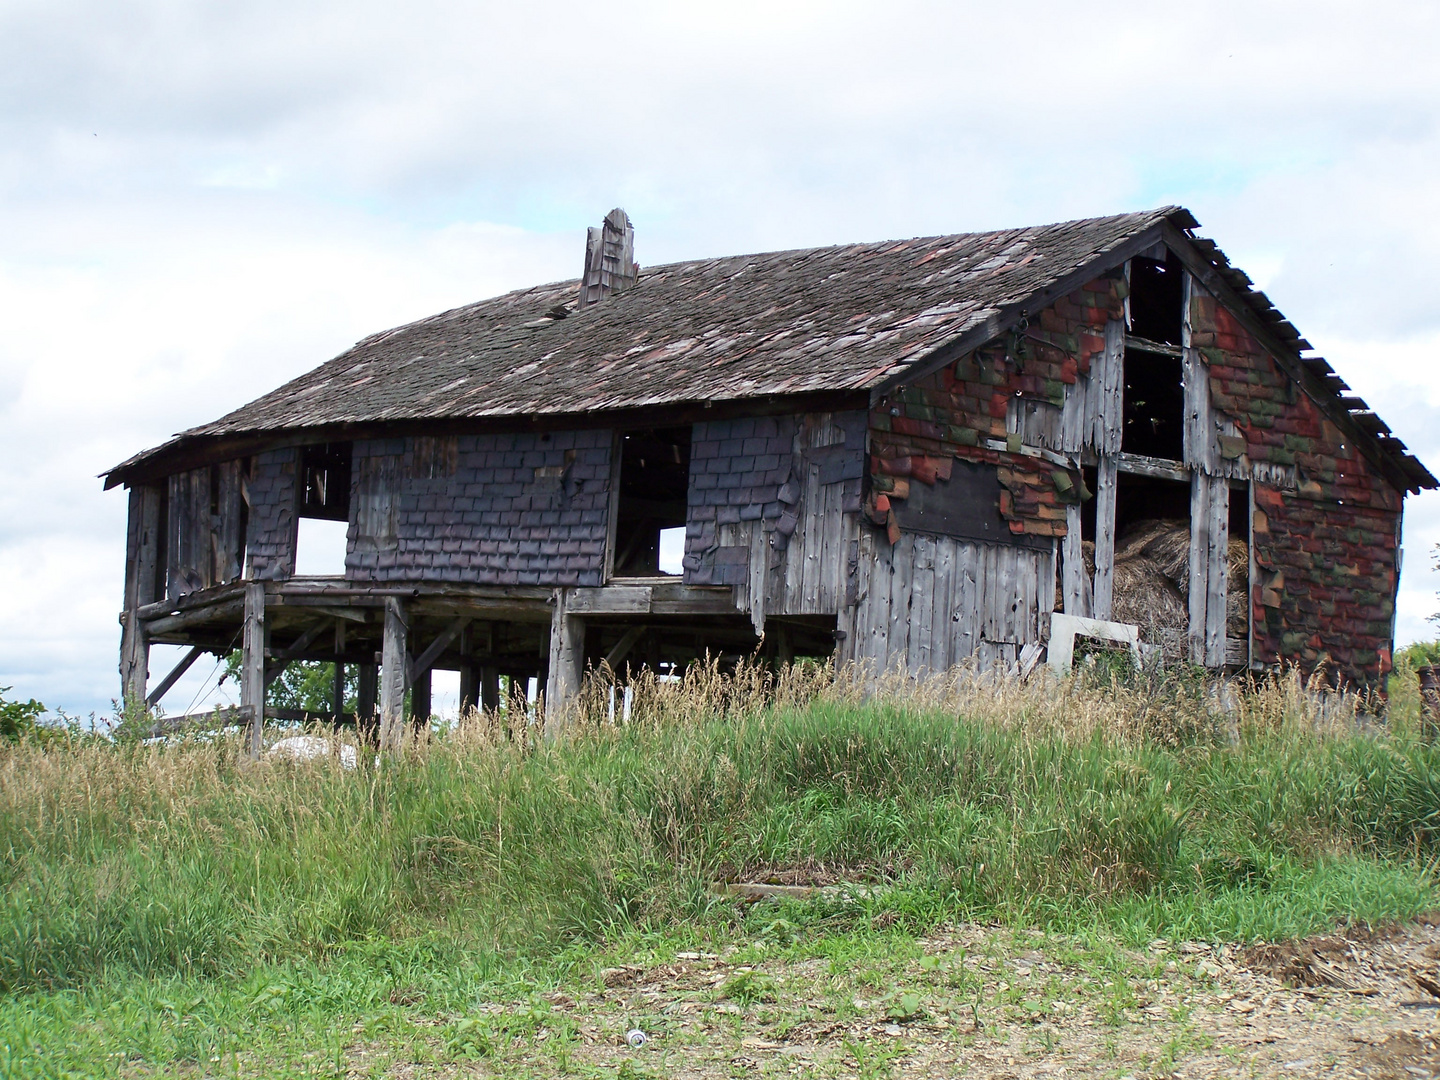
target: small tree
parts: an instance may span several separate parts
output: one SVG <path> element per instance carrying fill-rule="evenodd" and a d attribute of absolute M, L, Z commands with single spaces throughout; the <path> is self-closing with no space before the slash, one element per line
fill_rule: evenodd
<path fill-rule="evenodd" d="M 330 662 L 310 661 L 292 661 L 267 689 L 266 705 L 271 708 L 295 709 L 317 714 L 330 714 L 334 707 L 334 664 Z M 358 708 L 358 668 L 351 664 L 346 671 L 344 711 L 353 712 Z M 230 680 L 238 683 L 243 654 L 236 650 L 227 656 L 226 669 L 222 681 Z"/>

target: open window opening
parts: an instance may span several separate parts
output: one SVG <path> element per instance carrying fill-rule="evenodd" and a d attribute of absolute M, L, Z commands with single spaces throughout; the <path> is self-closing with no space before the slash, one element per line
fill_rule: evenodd
<path fill-rule="evenodd" d="M 1182 360 L 1179 356 L 1128 347 L 1124 356 L 1123 426 L 1121 448 L 1122 452 L 1182 462 L 1184 456 L 1184 413 L 1185 401 Z"/>
<path fill-rule="evenodd" d="M 343 576 L 345 572 L 352 466 L 352 443 L 317 443 L 301 448 L 301 486 L 296 539 L 295 573 L 300 576 Z"/>
<path fill-rule="evenodd" d="M 1166 654 L 1178 658 L 1186 655 L 1189 624 L 1189 580 L 1191 537 L 1191 491 L 1189 482 L 1121 473 L 1117 478 L 1112 620 L 1138 625 L 1142 640 L 1160 646 Z"/>
<path fill-rule="evenodd" d="M 1167 250 L 1163 260 L 1137 256 L 1131 260 L 1129 290 L 1130 334 L 1148 341 L 1178 347 L 1182 344 L 1181 332 L 1183 320 L 1183 268 L 1173 253 Z"/>
<path fill-rule="evenodd" d="M 613 538 L 613 577 L 634 577 L 681 573 L 689 478 L 691 431 L 689 426 L 624 432 L 620 438 L 618 491 Z"/>
<path fill-rule="evenodd" d="M 1167 251 L 1163 260 L 1138 256 L 1131 260 L 1129 301 L 1130 325 L 1124 357 L 1123 423 L 1121 449 L 1126 453 L 1178 461 L 1184 458 L 1184 417 L 1185 399 L 1181 353 L 1184 294 L 1183 269 L 1172 253 Z"/>

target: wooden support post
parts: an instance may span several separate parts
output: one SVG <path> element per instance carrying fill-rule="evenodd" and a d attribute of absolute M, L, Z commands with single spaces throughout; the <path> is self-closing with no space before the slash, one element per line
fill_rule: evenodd
<path fill-rule="evenodd" d="M 380 743 L 382 750 L 395 748 L 400 742 L 404 718 L 404 700 L 407 689 L 408 649 L 408 626 L 403 605 L 399 597 L 387 597 L 385 603 L 385 615 L 379 688 Z"/>
<path fill-rule="evenodd" d="M 143 707 L 146 701 L 149 653 L 149 636 L 138 614 L 138 609 L 156 599 L 159 547 L 163 524 L 160 520 L 162 499 L 160 489 L 150 486 L 140 486 L 130 489 L 120 661 L 121 695 L 123 704 L 128 709 Z"/>
<path fill-rule="evenodd" d="M 1213 475 L 1210 479 L 1209 522 L 1210 547 L 1208 553 L 1206 616 L 1206 666 L 1215 669 L 1224 668 L 1226 658 L 1226 645 L 1230 487 L 1228 477 Z"/>
<path fill-rule="evenodd" d="M 333 709 L 336 723 L 340 722 L 346 711 L 345 676 L 345 664 L 338 659 L 334 662 Z"/>
<path fill-rule="evenodd" d="M 265 592 L 263 582 L 249 582 L 245 588 L 245 596 L 241 677 L 241 707 L 249 710 L 251 756 L 258 759 L 261 750 L 265 700 L 265 651 L 266 639 Z"/>
<path fill-rule="evenodd" d="M 466 711 L 480 708 L 480 699 L 479 688 L 480 670 L 476 665 L 467 664 L 460 670 L 459 709 L 462 717 Z"/>
<path fill-rule="evenodd" d="M 1099 433 L 1096 504 L 1096 525 L 1094 555 L 1095 571 L 1091 614 L 1094 619 L 1109 620 L 1112 608 L 1115 531 L 1115 518 L 1118 475 L 1117 463 L 1123 440 L 1123 408 L 1125 325 L 1123 320 L 1110 320 L 1105 327 L 1105 347 L 1100 386 Z"/>
<path fill-rule="evenodd" d="M 553 738 L 562 733 L 568 720 L 567 713 L 573 706 L 579 691 L 583 673 L 585 628 L 583 618 L 567 614 L 567 604 L 571 590 L 557 589 L 554 593 L 548 676 L 546 683 L 545 712 L 545 736 Z"/>
<path fill-rule="evenodd" d="M 485 665 L 480 670 L 480 707 L 491 712 L 498 710 L 500 706 L 501 694 L 500 675 L 499 668 L 493 665 Z"/>
<path fill-rule="evenodd" d="M 427 669 L 413 678 L 410 691 L 411 703 L 411 723 L 418 730 L 427 727 L 430 720 L 432 709 L 431 670 Z"/>
<path fill-rule="evenodd" d="M 367 741 L 374 742 L 378 733 L 376 718 L 378 691 L 378 669 L 375 664 L 366 662 L 358 665 L 357 692 L 357 733 Z"/>

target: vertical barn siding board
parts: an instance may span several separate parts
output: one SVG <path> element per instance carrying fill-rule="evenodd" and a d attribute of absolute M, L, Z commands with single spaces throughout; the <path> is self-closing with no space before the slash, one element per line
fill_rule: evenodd
<path fill-rule="evenodd" d="M 933 537 L 922 535 L 915 538 L 911 586 L 910 615 L 910 638 L 907 654 L 908 667 L 913 673 L 924 674 L 930 670 L 932 651 L 931 643 L 933 632 L 935 575 L 934 571 L 935 541 Z"/>
<path fill-rule="evenodd" d="M 942 537 L 937 540 L 934 561 L 934 578 L 932 611 L 931 660 L 934 670 L 943 671 L 953 664 L 951 621 L 951 596 L 954 584 L 955 552 L 956 544 L 952 538 Z"/>
<path fill-rule="evenodd" d="M 1208 554 L 1206 613 L 1206 665 L 1213 668 L 1223 667 L 1225 663 L 1225 648 L 1227 605 L 1229 498 L 1229 480 L 1223 476 L 1211 476 L 1210 480 L 1209 529 L 1210 544 Z"/>
<path fill-rule="evenodd" d="M 1090 580 L 1085 570 L 1082 545 L 1082 507 L 1077 504 L 1071 504 L 1066 507 L 1067 521 L 1067 533 L 1064 539 L 1063 558 L 1063 600 L 1065 613 L 1090 618 L 1092 611 Z"/>
<path fill-rule="evenodd" d="M 859 536 L 859 555 L 857 571 L 856 611 L 853 632 L 856 643 L 851 658 L 860 663 L 872 661 L 871 651 L 872 645 L 870 634 L 872 622 L 872 607 L 870 603 L 870 591 L 872 587 L 872 568 L 875 561 L 875 555 L 869 539 L 873 536 L 873 530 L 866 530 Z"/>
<path fill-rule="evenodd" d="M 973 657 L 981 634 L 980 602 L 983 546 L 973 543 L 964 543 L 958 551 L 962 558 L 957 592 L 956 609 L 957 652 L 961 652 L 966 657 Z"/>
<path fill-rule="evenodd" d="M 864 577 L 862 584 L 866 614 L 867 656 L 874 666 L 875 673 L 880 674 L 887 670 L 889 662 L 888 640 L 889 636 L 890 582 L 893 550 L 889 544 L 870 534 L 868 546 L 873 556 L 867 563 L 865 558 L 866 548 L 862 546 L 861 572 Z"/>
<path fill-rule="evenodd" d="M 195 587 L 205 589 L 214 583 L 214 567 L 215 559 L 210 501 L 210 471 L 208 467 L 189 471 L 187 475 L 190 501 L 189 538 L 191 563 L 188 568 L 194 575 Z"/>
<path fill-rule="evenodd" d="M 183 474 L 173 474 L 167 478 L 167 520 L 165 524 L 167 537 L 166 550 L 166 587 L 168 599 L 174 600 L 187 589 L 182 572 L 187 560 L 189 530 L 185 523 L 188 506 L 188 487 Z"/>
<path fill-rule="evenodd" d="M 1210 534 L 1209 493 L 1209 476 L 1197 469 L 1192 477 L 1191 508 L 1191 540 L 1189 556 L 1189 651 L 1192 662 L 1202 665 L 1205 661 L 1206 604 L 1208 584 Z"/>
<path fill-rule="evenodd" d="M 220 528 L 222 560 L 222 581 L 232 581 L 241 577 L 244 539 L 243 533 L 244 501 L 241 462 L 237 460 L 224 463 L 220 467 L 220 504 L 221 524 Z"/>
<path fill-rule="evenodd" d="M 845 583 L 847 574 L 849 547 L 846 541 L 846 529 L 848 518 L 843 509 L 843 483 L 825 485 L 825 507 L 822 522 L 824 533 L 820 613 L 839 612 L 845 607 Z"/>
<path fill-rule="evenodd" d="M 892 546 L 892 563 L 890 585 L 890 602 L 888 640 L 889 659 L 892 665 L 902 667 L 906 665 L 908 657 L 910 621 L 910 582 L 913 572 L 913 551 L 914 535 L 904 534 L 897 543 Z"/>
<path fill-rule="evenodd" d="M 759 521 L 751 522 L 747 599 L 752 625 L 757 636 L 763 636 L 766 605 L 766 596 L 770 557 L 768 537 Z"/>
<path fill-rule="evenodd" d="M 1095 569 L 1094 588 L 1092 605 L 1095 618 L 1105 620 L 1110 619 L 1113 594 L 1113 578 L 1115 539 L 1115 517 L 1117 497 L 1118 473 L 1115 458 L 1105 454 L 1099 462 L 1096 502 L 1096 532 L 1094 552 Z"/>

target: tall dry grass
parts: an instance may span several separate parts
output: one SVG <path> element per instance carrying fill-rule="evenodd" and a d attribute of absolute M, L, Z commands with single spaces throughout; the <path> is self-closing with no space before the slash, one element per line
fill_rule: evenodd
<path fill-rule="evenodd" d="M 224 735 L 145 745 L 82 739 L 22 743 L 0 755 L 0 988 L 77 984 L 110 970 L 214 975 L 291 957 L 317 958 L 358 939 L 442 933 L 500 952 L 549 949 L 637 924 L 731 917 L 710 888 L 718 878 L 782 871 L 886 881 L 930 913 L 1091 912 L 1098 905 L 1272 894 L 1301 869 L 1342 857 L 1408 865 L 1421 882 L 1440 827 L 1440 756 L 1397 711 L 1389 726 L 1373 717 L 1374 702 L 1326 694 L 1292 676 L 1227 689 L 1194 675 L 1108 672 L 1063 681 L 963 670 L 920 681 L 806 664 L 778 672 L 751 665 L 727 673 L 697 664 L 680 681 L 636 680 L 630 723 L 611 720 L 607 672 L 588 679 L 566 739 L 547 741 L 523 707 L 469 716 L 378 761 L 362 746 L 357 770 L 340 765 L 347 734 L 323 733 L 336 753 L 310 762 L 247 759 L 241 738 Z"/>

